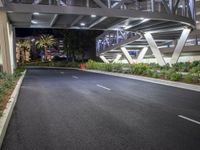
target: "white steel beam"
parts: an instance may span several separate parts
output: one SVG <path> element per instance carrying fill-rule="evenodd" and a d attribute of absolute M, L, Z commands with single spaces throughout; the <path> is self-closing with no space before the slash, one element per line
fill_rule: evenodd
<path fill-rule="evenodd" d="M 100 0 L 92 0 L 102 8 L 107 8 L 107 6 Z"/>
<path fill-rule="evenodd" d="M 134 62 L 134 61 L 130 55 L 125 47 L 121 47 L 122 52 L 129 63 L 129 64 L 133 64 Z"/>
<path fill-rule="evenodd" d="M 93 27 L 103 21 L 109 17 L 102 17 L 93 23 L 88 27 L 89 29 Z"/>
<path fill-rule="evenodd" d="M 109 61 L 104 57 L 106 56 L 101 55 L 100 57 L 103 62 L 105 63 L 109 63 Z"/>
<path fill-rule="evenodd" d="M 90 25 L 88 28 L 91 28 L 96 25 L 108 18 L 109 17 L 104 16 L 106 17 L 102 17 Z M 111 7 L 112 8 L 116 8 L 120 7 L 123 3 L 127 1 L 128 0 L 123 0 L 118 3 L 113 4 Z"/>
<path fill-rule="evenodd" d="M 50 25 L 52 28 L 55 23 L 58 17 L 58 14 L 55 14 L 53 17 L 53 18 L 50 23 Z"/>
<path fill-rule="evenodd" d="M 186 41 L 189 34 L 191 30 L 192 29 L 187 29 L 189 28 L 183 30 L 179 40 L 178 41 L 173 53 L 172 56 L 170 63 L 171 64 L 173 64 L 177 62 L 179 58 L 181 53 Z"/>
<path fill-rule="evenodd" d="M 78 16 L 71 24 L 71 26 L 73 26 L 80 21 L 83 17 L 82 15 L 80 16 Z"/>
<path fill-rule="evenodd" d="M 118 63 L 118 62 L 122 56 L 121 54 L 117 54 L 117 55 L 113 62 L 111 63 Z"/>
<path fill-rule="evenodd" d="M 158 64 L 162 66 L 166 64 L 164 60 L 158 47 L 156 43 L 151 34 L 151 33 L 148 32 L 144 34 L 145 37 L 153 53 L 153 54 L 155 57 L 158 63 Z"/>
<path fill-rule="evenodd" d="M 142 60 L 144 57 L 148 49 L 148 47 L 144 47 L 139 54 L 136 61 L 138 63 L 142 62 Z"/>

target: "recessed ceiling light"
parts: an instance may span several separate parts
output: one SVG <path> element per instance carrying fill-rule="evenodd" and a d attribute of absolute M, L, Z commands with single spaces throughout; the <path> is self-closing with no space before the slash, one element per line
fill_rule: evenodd
<path fill-rule="evenodd" d="M 39 22 L 32 20 L 31 23 L 33 24 L 37 24 Z"/>
<path fill-rule="evenodd" d="M 97 16 L 93 14 L 92 13 L 91 17 L 94 18 Z"/>
<path fill-rule="evenodd" d="M 39 12 L 34 12 L 33 15 L 39 15 Z"/>
<path fill-rule="evenodd" d="M 81 22 L 83 23 L 80 23 L 81 26 L 85 26 L 85 23 Z"/>

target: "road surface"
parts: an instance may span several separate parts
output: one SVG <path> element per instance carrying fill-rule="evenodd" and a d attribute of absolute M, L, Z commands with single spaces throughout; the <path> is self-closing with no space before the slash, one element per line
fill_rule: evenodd
<path fill-rule="evenodd" d="M 22 85 L 20 94 L 17 102 L 3 143 L 2 150 L 200 150 L 200 92 L 196 92 L 172 87 L 135 80 L 106 75 L 74 70 L 36 69 L 29 69 Z"/>

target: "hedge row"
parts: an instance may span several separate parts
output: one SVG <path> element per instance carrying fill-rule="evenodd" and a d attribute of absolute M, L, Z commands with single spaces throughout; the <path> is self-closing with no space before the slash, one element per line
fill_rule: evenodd
<path fill-rule="evenodd" d="M 160 78 L 175 81 L 181 81 L 189 83 L 199 83 L 200 71 L 200 61 L 196 61 L 192 63 L 179 63 L 175 64 L 172 66 L 167 65 L 163 66 L 160 66 L 156 64 L 146 64 L 142 63 L 136 64 L 129 65 L 131 64 L 120 64 L 116 63 L 112 64 L 102 63 L 96 62 L 92 60 L 89 60 L 86 64 L 86 68 L 88 69 L 92 69 L 106 71 L 113 72 L 126 73 L 130 74 L 146 76 L 156 78 Z"/>

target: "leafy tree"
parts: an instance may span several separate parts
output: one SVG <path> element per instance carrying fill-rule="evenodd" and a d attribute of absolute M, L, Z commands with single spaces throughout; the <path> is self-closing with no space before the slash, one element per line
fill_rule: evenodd
<path fill-rule="evenodd" d="M 51 35 L 46 34 L 45 36 L 44 34 L 40 36 L 40 37 L 36 42 L 37 47 L 40 48 L 44 48 L 45 54 L 45 59 L 47 59 L 47 51 L 49 47 L 54 45 L 56 42 L 55 38 Z"/>
<path fill-rule="evenodd" d="M 22 64 L 26 63 L 24 62 L 29 60 L 29 54 L 27 59 L 27 52 L 30 52 L 30 41 L 26 39 L 19 39 L 21 40 L 17 40 L 16 45 L 16 49 L 17 53 L 16 51 L 17 55 L 16 53 L 17 61 L 22 63 Z"/>

